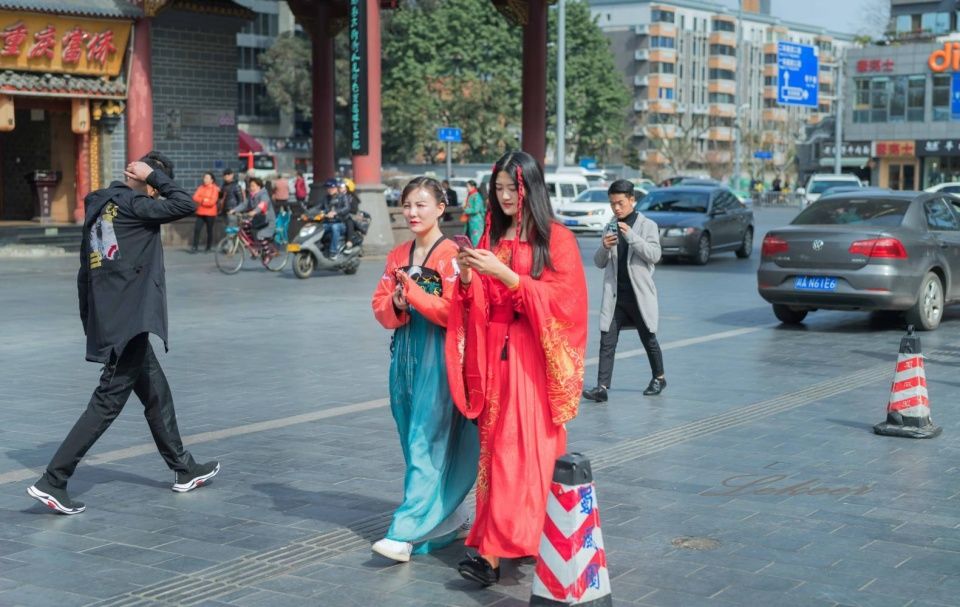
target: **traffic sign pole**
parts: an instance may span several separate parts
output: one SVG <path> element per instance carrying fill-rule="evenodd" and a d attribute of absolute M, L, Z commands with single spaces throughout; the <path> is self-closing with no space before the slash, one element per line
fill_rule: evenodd
<path fill-rule="evenodd" d="M 452 179 L 452 142 L 448 140 L 446 143 L 446 176 L 447 180 Z"/>
<path fill-rule="evenodd" d="M 841 51 L 837 80 L 835 104 L 835 144 L 834 167 L 834 174 L 838 175 L 842 173 L 841 166 L 842 130 L 843 116 L 843 91 L 845 52 Z"/>

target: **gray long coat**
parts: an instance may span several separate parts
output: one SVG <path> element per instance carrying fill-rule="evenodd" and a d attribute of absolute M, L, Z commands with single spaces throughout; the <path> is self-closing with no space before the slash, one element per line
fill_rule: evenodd
<path fill-rule="evenodd" d="M 661 250 L 658 225 L 638 212 L 638 216 L 632 230 L 621 236 L 626 239 L 629 247 L 628 268 L 632 286 L 642 317 L 648 328 L 653 333 L 657 332 L 659 315 L 658 310 L 657 291 L 653 279 L 655 263 L 661 259 Z M 618 267 L 618 248 L 614 246 L 608 250 L 601 244 L 594 256 L 594 265 L 604 270 L 604 277 L 600 321 L 601 331 L 609 331 L 616 306 Z"/>

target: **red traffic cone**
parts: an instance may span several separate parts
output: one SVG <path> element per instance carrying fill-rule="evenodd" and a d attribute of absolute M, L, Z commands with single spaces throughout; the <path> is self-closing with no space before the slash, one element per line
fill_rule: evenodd
<path fill-rule="evenodd" d="M 932 438 L 941 434 L 942 428 L 934 425 L 930 416 L 930 407 L 920 342 L 919 337 L 914 336 L 912 324 L 906 336 L 901 339 L 897 365 L 888 406 L 886 421 L 874 426 L 875 433 L 881 435 L 915 438 Z"/>
<path fill-rule="evenodd" d="M 612 607 L 612 598 L 595 489 L 589 460 L 581 454 L 570 452 L 557 460 L 550 490 L 547 499 L 547 510 L 532 587 L 531 606 L 562 606 L 577 605 L 593 607 Z"/>

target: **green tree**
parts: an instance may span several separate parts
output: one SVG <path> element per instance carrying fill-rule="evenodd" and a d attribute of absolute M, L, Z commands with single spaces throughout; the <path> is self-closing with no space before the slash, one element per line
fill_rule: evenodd
<path fill-rule="evenodd" d="M 565 101 L 567 154 L 573 153 L 575 157 L 590 156 L 604 162 L 614 157 L 630 156 L 630 150 L 625 149 L 630 139 L 627 110 L 631 101 L 631 93 L 624 81 L 622 73 L 617 70 L 609 41 L 604 35 L 595 18 L 591 18 L 589 5 L 586 0 L 566 0 L 566 84 Z M 548 141 L 555 145 L 556 131 L 556 118 L 557 10 L 551 10 L 549 17 L 548 92 Z"/>
<path fill-rule="evenodd" d="M 311 45 L 309 39 L 287 31 L 278 37 L 273 45 L 261 55 L 259 60 L 269 103 L 284 113 L 292 114 L 298 111 L 305 116 L 311 116 Z"/>
<path fill-rule="evenodd" d="M 510 26 L 492 7 L 489 0 L 459 0 L 455 2 L 421 1 L 384 15 L 382 50 L 383 151 L 385 159 L 396 161 L 411 160 L 438 161 L 445 146 L 436 140 L 436 128 L 443 126 L 457 126 L 463 128 L 463 144 L 453 146 L 455 159 L 462 161 L 488 161 L 503 151 L 519 145 L 521 30 Z"/>

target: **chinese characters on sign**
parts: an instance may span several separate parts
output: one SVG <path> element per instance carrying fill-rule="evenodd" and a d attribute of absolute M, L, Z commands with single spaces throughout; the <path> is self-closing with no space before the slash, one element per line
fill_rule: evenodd
<path fill-rule="evenodd" d="M 350 130 L 351 152 L 356 155 L 365 155 L 368 150 L 367 116 L 368 94 L 367 63 L 367 42 L 366 37 L 367 19 L 366 4 L 365 0 L 350 0 L 349 25 L 350 60 Z"/>
<path fill-rule="evenodd" d="M 879 157 L 913 157 L 915 154 L 915 145 L 913 141 L 877 141 L 875 144 L 875 152 L 874 156 Z"/>
<path fill-rule="evenodd" d="M 952 139 L 928 140 L 920 140 L 916 141 L 916 149 L 918 156 L 960 156 L 960 137 Z"/>
<path fill-rule="evenodd" d="M 130 22 L 110 21 L 28 13 L 0 11 L 0 71 L 9 69 L 14 70 L 39 71 L 114 76 L 119 74 L 124 54 L 130 35 Z"/>
<path fill-rule="evenodd" d="M 869 60 L 863 59 L 856 62 L 856 72 L 861 73 L 881 72 L 888 73 L 894 71 L 894 61 L 889 59 L 883 60 L 877 59 Z"/>
<path fill-rule="evenodd" d="M 870 142 L 864 141 L 859 141 L 855 142 L 843 142 L 841 145 L 841 157 L 867 157 L 871 155 L 871 146 Z M 821 157 L 833 157 L 835 154 L 835 143 L 824 143 L 821 149 Z"/>

